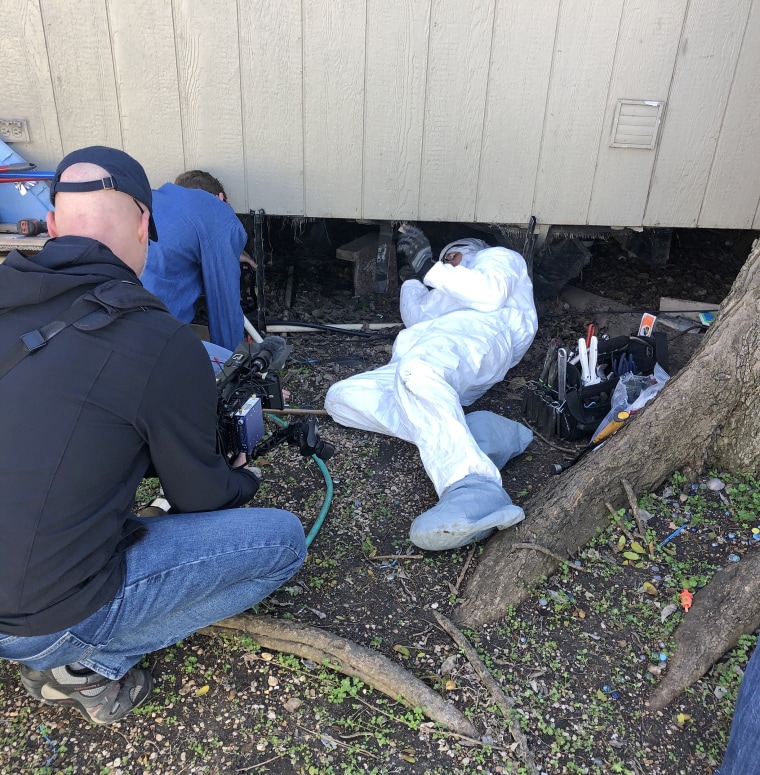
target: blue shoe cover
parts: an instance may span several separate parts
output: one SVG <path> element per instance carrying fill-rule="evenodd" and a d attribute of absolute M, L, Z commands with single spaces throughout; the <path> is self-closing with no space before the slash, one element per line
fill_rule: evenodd
<path fill-rule="evenodd" d="M 499 485 L 472 474 L 451 485 L 442 495 L 437 505 L 418 516 L 413 522 L 410 529 L 410 538 L 413 544 L 422 549 L 436 551 L 457 548 L 487 537 L 496 529 L 505 529 L 523 520 L 526 514 L 520 507 L 513 505 L 506 491 Z"/>
<path fill-rule="evenodd" d="M 507 461 L 522 453 L 533 440 L 533 434 L 531 430 L 520 423 L 488 411 L 477 411 L 466 415 L 465 419 L 471 433 L 479 447 L 492 461 L 499 469 L 503 468 Z"/>

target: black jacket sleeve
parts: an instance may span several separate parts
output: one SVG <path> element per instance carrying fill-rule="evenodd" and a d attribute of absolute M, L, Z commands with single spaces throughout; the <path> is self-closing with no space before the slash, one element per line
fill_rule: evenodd
<path fill-rule="evenodd" d="M 216 417 L 217 395 L 213 369 L 205 349 L 194 333 L 185 326 L 172 336 L 154 367 L 147 382 L 140 410 L 139 424 L 149 446 L 151 458 L 167 499 L 176 512 L 210 511 L 242 506 L 252 498 L 258 487 L 258 478 L 246 469 L 230 469 L 224 457 L 216 451 Z"/>

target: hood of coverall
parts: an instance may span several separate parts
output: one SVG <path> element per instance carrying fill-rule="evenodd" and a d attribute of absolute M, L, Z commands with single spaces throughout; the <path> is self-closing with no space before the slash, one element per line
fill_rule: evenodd
<path fill-rule="evenodd" d="M 474 259 L 477 253 L 490 247 L 485 241 L 475 238 L 464 238 L 450 243 L 444 247 L 439 256 L 439 260 L 442 260 L 445 255 L 450 252 L 460 252 L 462 256 L 461 266 L 468 268 L 472 268 L 474 264 Z"/>

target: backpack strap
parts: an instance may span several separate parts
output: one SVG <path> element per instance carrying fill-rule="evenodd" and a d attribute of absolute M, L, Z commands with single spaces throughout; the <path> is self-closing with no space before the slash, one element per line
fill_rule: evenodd
<path fill-rule="evenodd" d="M 41 349 L 55 336 L 72 324 L 77 328 L 84 331 L 91 331 L 105 327 L 126 313 L 138 310 L 155 309 L 168 312 L 167 308 L 154 296 L 139 284 L 117 280 L 110 280 L 77 297 L 63 315 L 40 328 L 28 332 L 22 335 L 19 341 L 5 357 L 0 360 L 0 379 L 16 366 L 23 358 Z"/>

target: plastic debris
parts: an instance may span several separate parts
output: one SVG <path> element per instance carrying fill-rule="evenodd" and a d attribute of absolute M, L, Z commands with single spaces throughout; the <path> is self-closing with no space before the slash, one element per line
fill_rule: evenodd
<path fill-rule="evenodd" d="M 708 490 L 715 491 L 719 491 L 724 489 L 725 485 L 723 481 L 716 477 L 714 477 L 708 481 L 706 486 Z"/>
<path fill-rule="evenodd" d="M 738 554 L 733 553 L 728 555 L 728 560 L 731 562 L 739 562 L 741 558 Z"/>
<path fill-rule="evenodd" d="M 39 729 L 40 734 L 45 741 L 50 747 L 51 751 L 51 754 L 46 763 L 44 768 L 49 768 L 53 761 L 55 760 L 57 752 L 56 749 L 56 744 L 45 732 L 45 727 L 41 725 Z"/>
<path fill-rule="evenodd" d="M 685 523 L 679 527 L 668 536 L 659 544 L 657 548 L 659 549 L 661 548 L 688 527 L 688 523 Z"/>
<path fill-rule="evenodd" d="M 679 599 L 683 608 L 685 612 L 688 612 L 692 605 L 693 599 L 693 595 L 688 589 L 684 588 L 680 594 Z"/>

